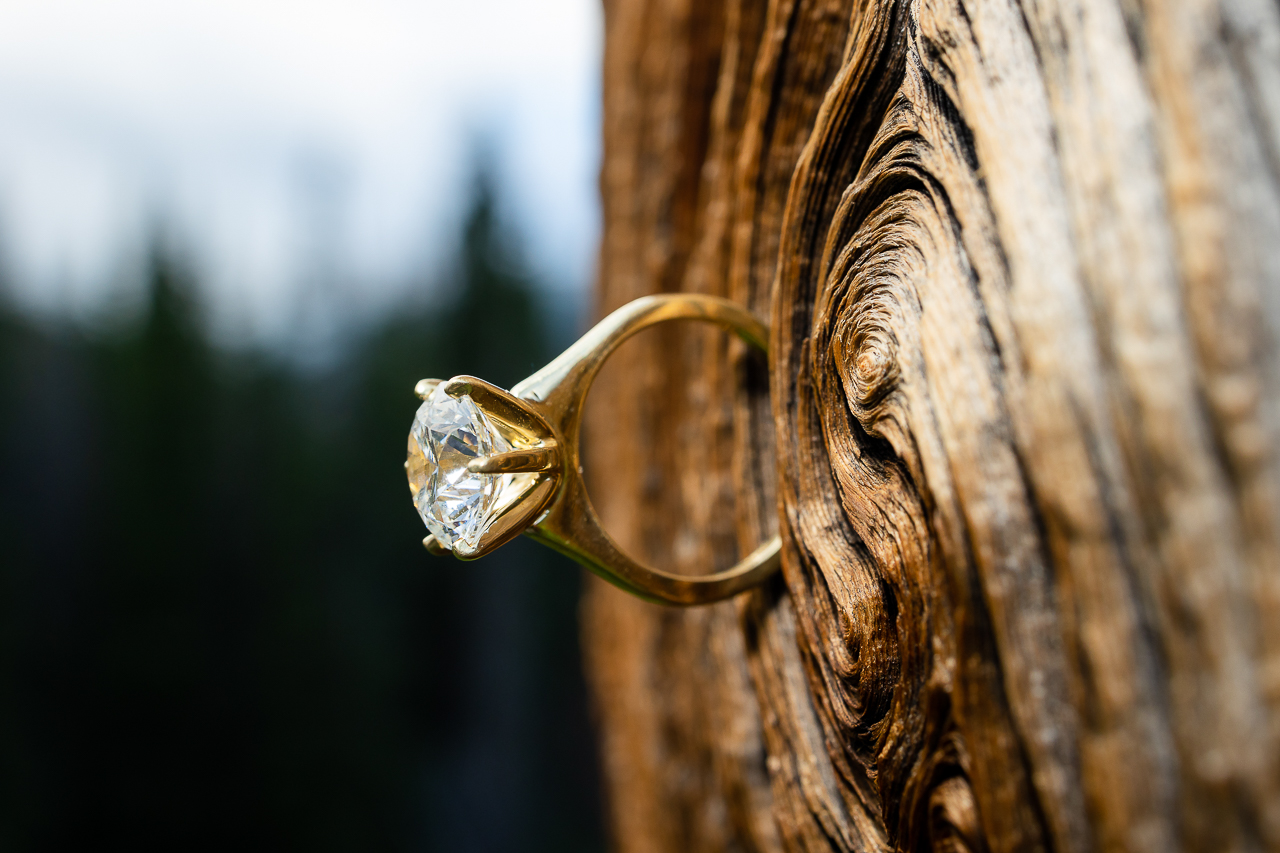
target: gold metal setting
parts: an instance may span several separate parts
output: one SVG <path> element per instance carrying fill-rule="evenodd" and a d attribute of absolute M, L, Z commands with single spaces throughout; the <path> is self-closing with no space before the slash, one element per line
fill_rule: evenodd
<path fill-rule="evenodd" d="M 465 560 L 480 558 L 523 533 L 565 554 L 618 587 L 650 601 L 682 606 L 717 602 L 756 585 L 771 575 L 779 566 L 780 540 L 774 536 L 729 570 L 706 576 L 678 576 L 645 565 L 626 555 L 605 532 L 586 492 L 578 449 L 585 397 L 603 362 L 630 336 L 657 323 L 675 320 L 698 320 L 718 324 L 760 350 L 767 351 L 768 329 L 740 305 L 716 297 L 687 294 L 641 297 L 612 313 L 546 367 L 518 384 L 509 392 L 474 377 L 458 376 L 443 382 L 443 393 L 453 397 L 468 395 L 514 449 L 475 459 L 467 467 L 473 473 L 517 475 L 504 489 L 492 521 L 473 550 L 459 543 L 454 555 Z M 426 378 L 415 385 L 415 394 L 426 400 L 442 382 Z M 433 554 L 449 553 L 430 535 L 423 542 Z"/>

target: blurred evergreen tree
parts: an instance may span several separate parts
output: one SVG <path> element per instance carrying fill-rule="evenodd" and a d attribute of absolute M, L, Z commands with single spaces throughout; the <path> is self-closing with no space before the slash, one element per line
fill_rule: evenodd
<path fill-rule="evenodd" d="M 455 267 L 435 304 L 407 308 L 362 336 L 336 368 L 322 375 L 302 373 L 261 354 L 219 353 L 203 335 L 191 274 L 163 248 L 152 252 L 143 320 L 124 332 L 97 338 L 40 329 L 15 316 L 0 314 L 0 607 L 0 849 L 81 849 L 117 840 L 144 847 L 189 848 L 257 844 L 311 850 L 601 850 L 597 779 L 578 660 L 576 618 L 579 572 L 556 556 L 523 541 L 473 565 L 429 558 L 419 545 L 424 531 L 410 503 L 402 468 L 417 378 L 469 372 L 509 385 L 544 362 L 555 349 L 510 232 L 502 227 L 491 182 L 480 173 Z"/>

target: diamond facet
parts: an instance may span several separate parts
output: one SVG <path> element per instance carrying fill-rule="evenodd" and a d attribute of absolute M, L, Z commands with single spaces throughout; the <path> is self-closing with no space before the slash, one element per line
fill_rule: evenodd
<path fill-rule="evenodd" d="M 511 446 L 469 396 L 450 397 L 439 387 L 416 413 L 408 440 L 407 472 L 414 503 L 428 529 L 443 546 L 453 551 L 458 542 L 474 549 L 490 523 L 500 493 L 510 475 L 479 474 L 468 472 L 467 465 L 476 458 L 510 450 Z"/>

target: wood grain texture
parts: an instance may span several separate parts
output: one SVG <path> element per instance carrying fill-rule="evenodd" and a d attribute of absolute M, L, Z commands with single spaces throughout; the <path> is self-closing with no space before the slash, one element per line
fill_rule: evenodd
<path fill-rule="evenodd" d="M 607 0 L 600 311 L 647 293 L 682 290 L 722 294 L 752 307 L 774 330 L 768 364 L 714 332 L 660 329 L 629 342 L 592 393 L 586 460 L 591 493 L 610 532 L 645 559 L 692 574 L 721 570 L 775 530 L 783 533 L 783 576 L 769 587 L 708 609 L 664 610 L 592 582 L 583 603 L 583 633 L 602 737 L 617 850 L 1280 851 L 1280 6 L 1258 0 Z"/>

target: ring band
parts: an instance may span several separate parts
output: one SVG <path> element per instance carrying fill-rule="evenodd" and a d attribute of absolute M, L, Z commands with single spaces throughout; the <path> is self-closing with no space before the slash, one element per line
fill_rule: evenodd
<path fill-rule="evenodd" d="M 567 555 L 611 583 L 642 598 L 665 604 L 696 605 L 722 600 L 761 583 L 779 567 L 780 541 L 776 535 L 728 570 L 705 576 L 675 575 L 647 566 L 625 554 L 604 530 L 588 496 L 579 459 L 579 441 L 585 397 L 602 364 L 625 339 L 650 326 L 671 320 L 698 320 L 718 324 L 762 351 L 767 351 L 768 329 L 745 309 L 722 298 L 701 295 L 673 294 L 642 297 L 613 312 L 552 362 L 508 392 L 472 376 L 420 381 L 414 390 L 423 400 L 410 435 L 407 468 L 415 503 L 431 533 L 423 542 L 434 554 L 450 550 L 462 560 L 481 557 L 523 533 Z"/>

